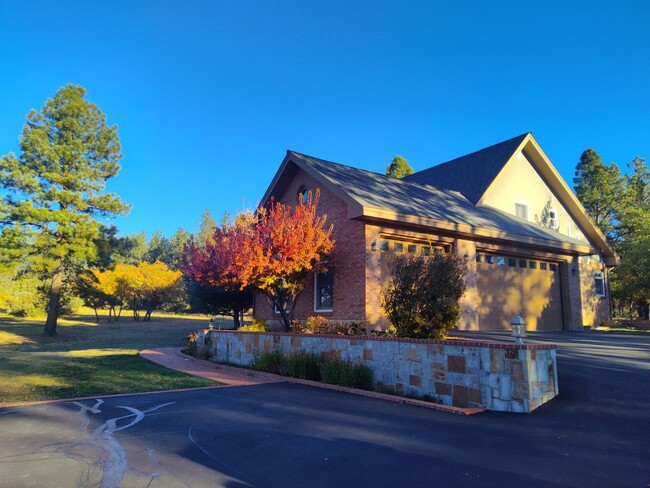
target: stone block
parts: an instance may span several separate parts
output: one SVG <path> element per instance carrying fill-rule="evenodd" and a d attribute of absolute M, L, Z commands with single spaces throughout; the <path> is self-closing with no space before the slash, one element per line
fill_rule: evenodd
<path fill-rule="evenodd" d="M 456 385 L 452 385 L 452 393 L 453 405 L 464 408 L 468 406 L 469 399 L 468 388 L 464 386 Z"/>
<path fill-rule="evenodd" d="M 447 363 L 448 371 L 454 373 L 466 373 L 466 360 L 464 356 L 447 356 Z"/>
<path fill-rule="evenodd" d="M 490 371 L 494 372 L 498 372 L 500 373 L 505 371 L 505 350 L 501 349 L 490 349 Z"/>
<path fill-rule="evenodd" d="M 478 406 L 482 405 L 481 393 L 480 390 L 473 388 L 468 388 L 468 406 Z"/>
<path fill-rule="evenodd" d="M 511 377 L 506 374 L 501 374 L 499 382 L 499 398 L 502 400 L 511 400 L 512 398 L 513 387 Z"/>
<path fill-rule="evenodd" d="M 363 351 L 363 359 L 366 360 L 373 360 L 373 350 L 370 348 L 364 348 Z"/>
<path fill-rule="evenodd" d="M 510 407 L 512 412 L 521 413 L 525 412 L 523 401 L 524 400 L 513 400 L 510 405 Z"/>
<path fill-rule="evenodd" d="M 438 382 L 434 382 L 435 388 L 435 393 L 439 395 L 447 395 L 451 396 L 452 394 L 452 386 L 446 383 Z"/>
<path fill-rule="evenodd" d="M 405 357 L 407 361 L 420 362 L 420 357 L 417 350 L 413 348 L 409 348 L 405 349 Z"/>
<path fill-rule="evenodd" d="M 422 387 L 422 376 L 420 375 L 409 375 L 409 385 L 412 386 L 418 387 Z"/>
<path fill-rule="evenodd" d="M 476 353 L 470 355 L 466 357 L 466 369 L 469 371 L 475 372 L 481 369 L 481 363 L 480 354 Z"/>
<path fill-rule="evenodd" d="M 499 374 L 495 373 L 491 373 L 488 375 L 488 379 L 487 383 L 490 388 L 498 388 L 499 384 Z"/>
<path fill-rule="evenodd" d="M 528 384 L 524 382 L 514 382 L 513 394 L 513 398 L 518 399 L 524 400 L 529 398 L 530 392 L 529 394 Z"/>
<path fill-rule="evenodd" d="M 524 375 L 522 362 L 518 360 L 510 360 L 510 370 L 512 377 L 513 381 L 518 382 L 524 381 Z"/>
<path fill-rule="evenodd" d="M 491 407 L 490 409 L 496 411 L 501 411 L 506 412 L 510 411 L 510 402 L 508 401 L 504 401 L 493 397 Z"/>
<path fill-rule="evenodd" d="M 538 356 L 536 361 L 537 377 L 537 381 L 544 382 L 549 382 L 549 364 L 545 357 Z"/>

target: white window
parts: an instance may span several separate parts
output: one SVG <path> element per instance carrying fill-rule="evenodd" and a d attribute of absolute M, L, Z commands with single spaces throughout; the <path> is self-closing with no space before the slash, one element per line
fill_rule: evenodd
<path fill-rule="evenodd" d="M 333 276 L 332 271 L 330 268 L 328 271 L 315 274 L 315 296 L 314 311 L 333 311 Z"/>
<path fill-rule="evenodd" d="M 604 276 L 603 272 L 595 272 L 594 274 L 595 290 L 596 295 L 599 296 L 604 297 L 605 295 L 605 289 Z"/>
<path fill-rule="evenodd" d="M 556 210 L 550 210 L 549 213 L 549 226 L 550 228 L 555 230 L 559 229 L 559 223 Z"/>
<path fill-rule="evenodd" d="M 523 219 L 528 220 L 529 216 L 529 205 L 525 203 L 517 202 L 515 202 L 515 215 Z"/>

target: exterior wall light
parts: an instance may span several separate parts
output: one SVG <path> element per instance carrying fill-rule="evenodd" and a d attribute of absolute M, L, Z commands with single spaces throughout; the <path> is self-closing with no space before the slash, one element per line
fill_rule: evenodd
<path fill-rule="evenodd" d="M 512 335 L 516 340 L 516 344 L 523 344 L 523 338 L 527 336 L 526 333 L 526 327 L 527 323 L 526 322 L 521 315 L 517 314 L 511 320 L 512 331 Z"/>
<path fill-rule="evenodd" d="M 371 247 L 371 251 L 377 251 L 377 242 L 375 239 L 373 242 L 372 240 Z"/>

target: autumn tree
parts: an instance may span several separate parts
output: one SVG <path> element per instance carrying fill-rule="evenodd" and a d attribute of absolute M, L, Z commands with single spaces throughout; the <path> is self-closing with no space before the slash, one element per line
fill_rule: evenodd
<path fill-rule="evenodd" d="M 138 265 L 118 264 L 114 270 L 96 271 L 97 289 L 104 294 L 114 298 L 116 303 L 112 308 L 125 305 L 133 311 L 134 320 L 140 320 L 140 310 L 145 310 L 144 321 L 150 320 L 152 312 L 164 304 L 177 299 L 182 292 L 182 272 L 171 270 L 163 263 L 159 261 L 151 264 L 143 261 Z M 119 312 L 112 314 L 115 318 L 119 317 Z"/>
<path fill-rule="evenodd" d="M 407 161 L 407 160 L 402 157 L 396 154 L 390 165 L 386 169 L 386 175 L 391 176 L 397 178 L 402 178 L 406 176 L 410 175 L 414 173 L 414 171 Z"/>
<path fill-rule="evenodd" d="M 316 215 L 319 196 L 318 190 L 315 195 L 309 194 L 306 203 L 300 202 L 295 208 L 272 200 L 267 207 L 259 207 L 255 213 L 243 213 L 226 225 L 216 228 L 213 241 L 202 248 L 191 244 L 188 248 L 188 259 L 190 272 L 197 281 L 241 288 L 251 286 L 266 296 L 270 304 L 279 311 L 286 331 L 289 331 L 295 305 L 306 284 L 308 273 L 326 269 L 325 260 L 332 250 L 335 242 L 331 239 L 332 226 L 326 227 L 326 215 Z"/>
<path fill-rule="evenodd" d="M 95 241 L 101 233 L 101 226 L 97 219 L 128 212 L 129 206 L 122 202 L 116 194 L 105 193 L 106 181 L 117 174 L 120 168 L 118 163 L 122 156 L 116 126 L 107 125 L 105 116 L 97 106 L 85 99 L 86 91 L 82 86 L 68 85 L 58 91 L 52 99 L 48 99 L 40 111 L 31 110 L 19 141 L 20 155 L 11 154 L 0 158 L 0 188 L 4 189 L 0 197 L 0 242 L 41 276 L 49 278 L 50 287 L 44 335 L 55 335 L 62 291 L 68 282 L 76 276 L 78 270 L 87 267 L 96 255 Z"/>

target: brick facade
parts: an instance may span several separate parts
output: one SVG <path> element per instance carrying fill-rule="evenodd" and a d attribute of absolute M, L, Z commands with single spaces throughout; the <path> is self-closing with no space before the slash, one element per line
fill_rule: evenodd
<path fill-rule="evenodd" d="M 335 249 L 328 261 L 333 273 L 333 312 L 315 312 L 314 293 L 314 274 L 309 274 L 306 285 L 295 306 L 294 319 L 302 321 L 313 315 L 321 315 L 333 320 L 358 321 L 365 321 L 365 305 L 364 301 L 365 291 L 365 226 L 363 222 L 347 218 L 347 205 L 331 191 L 321 185 L 304 171 L 300 171 L 294 178 L 279 201 L 287 205 L 296 206 L 299 191 L 303 188 L 313 192 L 318 188 L 320 192 L 319 211 L 327 215 L 327 226 L 333 224 L 332 236 L 335 241 Z M 258 295 L 255 299 L 255 316 L 270 321 L 273 326 L 278 324 L 279 314 L 274 314 L 271 306 L 264 296 Z"/>
<path fill-rule="evenodd" d="M 387 285 L 388 277 L 385 256 L 376 248 L 383 239 L 395 239 L 403 241 L 407 246 L 409 242 L 440 242 L 460 256 L 466 257 L 468 269 L 466 277 L 467 287 L 461 302 L 460 330 L 480 330 L 479 309 L 482 300 L 477 287 L 477 266 L 476 261 L 477 247 L 497 253 L 502 251 L 508 253 L 555 261 L 559 267 L 562 292 L 563 330 L 581 330 L 584 325 L 597 325 L 610 317 L 610 309 L 608 291 L 605 297 L 595 296 L 593 272 L 602 270 L 602 265 L 593 263 L 580 263 L 578 257 L 554 254 L 529 248 L 521 249 L 512 245 L 498 245 L 492 242 L 475 241 L 468 237 L 459 238 L 448 232 L 440 234 L 425 233 L 411 226 L 401 224 L 390 227 L 348 218 L 348 204 L 340 197 L 299 168 L 278 200 L 286 204 L 295 205 L 299 191 L 305 188 L 309 191 L 320 190 L 319 212 L 327 214 L 327 224 L 333 224 L 333 237 L 335 241 L 335 250 L 329 260 L 333 274 L 333 310 L 329 312 L 315 312 L 314 275 L 309 275 L 305 289 L 296 303 L 294 318 L 303 322 L 312 315 L 321 315 L 333 320 L 363 321 L 368 329 L 386 329 L 390 324 L 380 305 L 381 290 Z M 274 329 L 280 326 L 279 314 L 275 314 L 264 296 L 258 295 L 255 299 L 255 316 L 266 320 Z"/>

